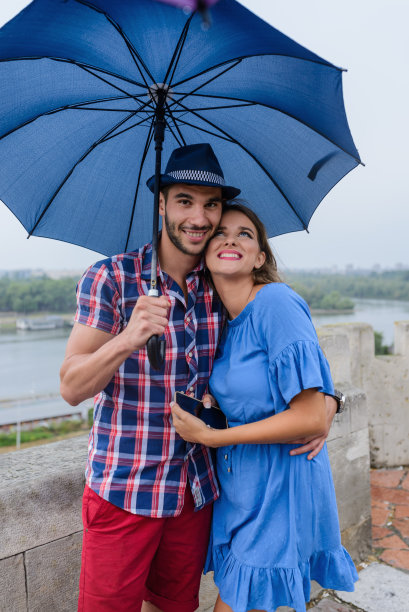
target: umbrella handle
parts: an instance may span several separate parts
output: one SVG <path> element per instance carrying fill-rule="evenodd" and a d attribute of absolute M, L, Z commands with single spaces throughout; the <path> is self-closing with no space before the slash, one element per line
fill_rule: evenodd
<path fill-rule="evenodd" d="M 147 347 L 147 353 L 150 364 L 153 369 L 157 370 L 161 369 L 164 361 L 165 356 L 166 342 L 164 338 L 160 340 L 158 335 L 152 335 L 148 340 L 146 345 Z M 158 297 L 158 290 L 155 288 L 151 288 L 148 293 L 149 296 Z"/>
<path fill-rule="evenodd" d="M 165 356 L 166 342 L 164 339 L 159 339 L 159 335 L 152 335 L 147 342 L 147 351 L 148 357 L 150 364 L 153 369 L 157 370 L 161 369 L 164 361 Z"/>

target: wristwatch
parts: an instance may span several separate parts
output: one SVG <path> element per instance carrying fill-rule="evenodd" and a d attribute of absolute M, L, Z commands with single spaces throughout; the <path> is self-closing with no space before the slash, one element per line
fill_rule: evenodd
<path fill-rule="evenodd" d="M 346 399 L 344 394 L 339 390 L 334 388 L 334 393 L 332 394 L 325 394 L 327 395 L 334 398 L 337 403 L 337 407 L 336 414 L 340 414 L 344 412 Z"/>

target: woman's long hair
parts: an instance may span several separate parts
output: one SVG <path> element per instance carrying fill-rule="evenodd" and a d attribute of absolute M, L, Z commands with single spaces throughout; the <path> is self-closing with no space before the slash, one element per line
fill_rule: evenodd
<path fill-rule="evenodd" d="M 257 232 L 257 237 L 260 251 L 264 252 L 266 258 L 264 264 L 258 269 L 253 270 L 254 284 L 265 284 L 282 281 L 278 273 L 276 260 L 269 244 L 267 234 L 264 225 L 257 215 L 249 208 L 237 200 L 233 200 L 223 204 L 223 209 L 222 214 L 229 211 L 236 211 L 241 213 L 248 217 L 255 227 Z"/>

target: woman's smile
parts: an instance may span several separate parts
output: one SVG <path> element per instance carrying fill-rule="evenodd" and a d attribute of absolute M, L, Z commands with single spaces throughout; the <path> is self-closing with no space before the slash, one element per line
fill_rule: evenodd
<path fill-rule="evenodd" d="M 242 254 L 237 251 L 233 250 L 223 250 L 216 256 L 220 259 L 231 260 L 237 260 L 242 258 Z"/>

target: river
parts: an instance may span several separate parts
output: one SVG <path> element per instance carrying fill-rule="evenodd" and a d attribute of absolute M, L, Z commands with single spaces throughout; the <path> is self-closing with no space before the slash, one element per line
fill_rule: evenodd
<path fill-rule="evenodd" d="M 59 414 L 67 413 L 68 406 L 59 396 L 59 369 L 64 355 L 69 329 L 35 331 L 25 331 L 0 334 L 0 413 L 4 410 L 16 410 L 33 413 L 34 408 L 45 417 L 51 410 Z M 357 321 L 371 324 L 375 330 L 383 333 L 385 344 L 393 344 L 393 323 L 397 320 L 409 320 L 409 302 L 365 299 L 355 299 L 355 312 L 350 314 L 316 315 L 312 317 L 316 327 L 330 323 Z"/>
<path fill-rule="evenodd" d="M 362 322 L 370 324 L 374 330 L 383 333 L 383 343 L 389 345 L 393 344 L 394 340 L 394 321 L 409 320 L 409 302 L 388 300 L 364 299 L 357 299 L 353 299 L 355 305 L 355 309 L 353 313 L 347 314 L 313 315 L 314 326 L 319 327 L 327 324 L 347 322 Z"/>

